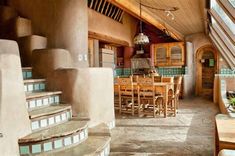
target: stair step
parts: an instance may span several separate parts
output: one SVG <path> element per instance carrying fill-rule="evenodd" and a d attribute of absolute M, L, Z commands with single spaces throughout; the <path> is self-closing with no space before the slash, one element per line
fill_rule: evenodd
<path fill-rule="evenodd" d="M 22 67 L 23 79 L 32 79 L 32 67 Z"/>
<path fill-rule="evenodd" d="M 34 109 L 42 107 L 52 105 L 61 103 L 60 102 L 60 94 L 63 92 L 59 91 L 56 91 L 58 92 L 33 92 L 29 93 L 31 92 L 26 92 L 26 105 L 28 109 Z"/>
<path fill-rule="evenodd" d="M 31 35 L 29 36 L 21 37 L 17 39 L 17 44 L 18 42 L 21 58 L 22 67 L 23 66 L 31 66 L 32 64 L 32 54 L 33 50 L 40 49 L 45 49 L 47 46 L 47 38 L 42 36 L 36 35 Z"/>
<path fill-rule="evenodd" d="M 37 156 L 89 156 L 108 156 L 110 152 L 110 145 L 111 137 L 105 136 L 91 136 L 89 135 L 88 139 L 82 143 L 76 146 L 66 149 L 62 151 L 57 151 L 46 153 L 44 153 Z"/>
<path fill-rule="evenodd" d="M 76 145 L 86 140 L 88 136 L 88 130 L 87 121 L 82 121 L 78 119 L 80 118 L 74 118 L 69 121 L 65 123 L 56 126 L 40 131 L 35 132 L 23 138 L 19 139 L 20 153 L 22 155 L 28 155 L 45 152 L 61 149 L 65 147 L 71 146 L 76 144 Z"/>
<path fill-rule="evenodd" d="M 46 107 L 44 107 L 42 108 L 29 111 L 29 115 L 30 119 L 39 118 L 37 117 L 47 116 L 59 113 L 60 112 L 62 112 L 66 110 L 71 109 L 71 105 L 61 104 L 57 104 L 59 105 L 53 105 Z"/>
<path fill-rule="evenodd" d="M 45 89 L 45 85 L 46 79 L 27 79 L 25 80 L 24 81 L 24 91 L 27 92 L 40 91 L 44 91 Z"/>
<path fill-rule="evenodd" d="M 59 94 L 63 93 L 60 91 L 56 91 L 54 92 L 40 92 L 26 93 L 26 98 L 27 100 L 30 99 L 38 98 L 50 96 Z"/>
<path fill-rule="evenodd" d="M 14 27 L 13 36 L 11 36 L 15 39 L 17 39 L 21 37 L 28 36 L 32 35 L 32 29 L 31 20 L 30 20 L 26 18 L 20 17 L 16 17 L 14 21 Z"/>
<path fill-rule="evenodd" d="M 46 107 L 39 109 L 34 110 L 29 112 L 29 117 L 31 120 L 31 127 L 33 131 L 37 131 L 43 129 L 59 124 L 63 123 L 67 121 L 72 118 L 72 113 L 71 106 L 67 105 L 63 105 L 62 104 L 58 105 Z"/>
<path fill-rule="evenodd" d="M 30 70 L 31 72 L 32 68 L 33 67 L 22 67 L 23 72 L 24 71 L 26 71 Z"/>

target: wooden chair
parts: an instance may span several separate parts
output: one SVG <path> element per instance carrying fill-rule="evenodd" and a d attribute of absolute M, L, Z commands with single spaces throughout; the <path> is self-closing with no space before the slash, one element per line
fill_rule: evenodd
<path fill-rule="evenodd" d="M 118 81 L 119 89 L 119 106 L 120 108 L 119 113 L 129 113 L 133 115 L 134 115 L 134 110 L 135 112 L 134 105 L 134 89 L 132 77 L 128 77 L 130 78 L 120 78 L 116 81 Z"/>
<path fill-rule="evenodd" d="M 182 78 L 183 80 L 182 76 L 176 76 L 174 80 L 174 92 L 176 104 L 176 109 L 180 108 L 179 107 L 179 99 L 182 83 Z"/>
<path fill-rule="evenodd" d="M 154 81 L 153 77 L 149 78 L 138 78 L 138 104 L 139 106 L 143 105 L 143 111 L 141 112 L 139 112 L 139 114 L 142 113 L 144 115 L 153 115 L 153 117 L 156 117 L 157 112 L 159 112 L 159 108 L 160 104 L 159 103 L 160 101 L 163 102 L 162 97 L 161 95 L 157 95 L 155 91 Z"/>
<path fill-rule="evenodd" d="M 174 83 L 174 77 L 162 77 L 162 82 Z"/>
<path fill-rule="evenodd" d="M 162 76 L 153 76 L 154 78 L 154 82 L 162 82 Z"/>
<path fill-rule="evenodd" d="M 174 82 L 175 80 L 174 85 L 174 94 L 169 96 L 168 99 L 168 111 L 171 111 L 173 114 L 173 116 L 176 116 L 176 113 L 179 106 L 179 97 L 180 91 L 182 80 L 182 76 L 177 76 L 176 78 L 175 76 Z"/>

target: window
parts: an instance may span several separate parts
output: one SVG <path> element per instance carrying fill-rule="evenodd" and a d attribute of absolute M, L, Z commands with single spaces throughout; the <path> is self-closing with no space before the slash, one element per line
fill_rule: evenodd
<path fill-rule="evenodd" d="M 235 0 L 229 0 L 229 1 L 234 8 L 235 8 Z"/>
<path fill-rule="evenodd" d="M 216 11 L 216 12 L 227 26 L 231 31 L 234 35 L 235 33 L 235 25 L 231 19 L 229 17 L 220 6 L 216 1 L 217 0 L 212 0 L 211 3 L 211 8 Z M 230 0 L 230 3 L 234 5 L 235 5 L 234 2 L 235 4 L 235 0 Z"/>
<path fill-rule="evenodd" d="M 235 47 L 231 41 L 228 37 L 223 31 L 218 24 L 214 18 L 212 16 L 212 26 L 217 33 L 223 40 L 225 44 L 230 50 L 231 51 L 235 51 Z"/>

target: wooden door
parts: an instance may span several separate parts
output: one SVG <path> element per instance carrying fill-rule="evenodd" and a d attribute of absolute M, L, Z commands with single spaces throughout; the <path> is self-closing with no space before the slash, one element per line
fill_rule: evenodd
<path fill-rule="evenodd" d="M 216 73 L 217 69 L 217 56 L 215 50 L 211 47 L 207 47 L 200 49 L 197 53 L 197 71 L 196 90 L 196 94 L 202 96 L 210 98 L 214 97 L 213 96 L 214 77 Z"/>

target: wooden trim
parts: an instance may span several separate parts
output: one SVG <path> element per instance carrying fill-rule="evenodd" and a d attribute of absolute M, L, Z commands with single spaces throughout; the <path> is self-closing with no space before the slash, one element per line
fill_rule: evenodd
<path fill-rule="evenodd" d="M 230 18 L 235 24 L 235 10 L 228 0 L 216 0 L 217 2 L 224 11 Z"/>
<path fill-rule="evenodd" d="M 129 46 L 129 43 L 126 41 L 115 38 L 113 38 L 113 37 L 98 33 L 90 31 L 88 33 L 88 37 L 94 39 L 95 39 L 106 42 L 114 44 L 118 46 Z"/>
<path fill-rule="evenodd" d="M 234 44 L 235 42 L 235 36 L 230 29 L 225 23 L 221 17 L 220 19 L 220 16 L 214 11 L 216 10 L 211 9 L 208 11 L 210 15 L 214 18 L 220 27 L 221 27 L 225 34 L 227 34 L 227 35 L 231 40 Z"/>

